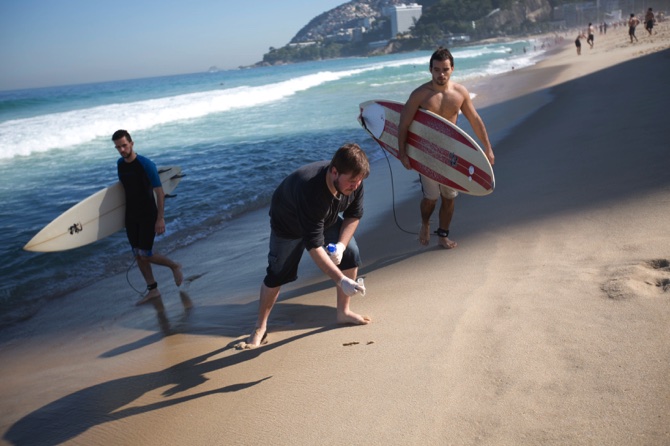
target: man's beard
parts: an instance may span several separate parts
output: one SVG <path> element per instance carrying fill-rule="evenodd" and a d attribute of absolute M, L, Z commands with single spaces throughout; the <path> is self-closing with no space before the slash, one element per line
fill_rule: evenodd
<path fill-rule="evenodd" d="M 333 183 L 335 190 L 336 188 L 337 195 L 341 195 L 343 194 L 340 188 L 339 187 L 339 174 L 338 177 Z"/>

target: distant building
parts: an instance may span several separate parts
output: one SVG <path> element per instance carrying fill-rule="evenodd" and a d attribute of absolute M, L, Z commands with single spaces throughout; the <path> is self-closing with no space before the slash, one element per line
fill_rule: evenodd
<path fill-rule="evenodd" d="M 448 46 L 451 46 L 455 44 L 461 44 L 466 43 L 470 41 L 470 36 L 462 34 L 460 35 L 454 35 L 450 36 L 447 38 Z"/>
<path fill-rule="evenodd" d="M 386 7 L 383 12 L 386 16 L 390 17 L 391 23 L 391 38 L 395 38 L 399 34 L 407 33 L 417 20 L 418 21 L 422 14 L 422 6 L 416 3 L 412 3 L 408 5 L 403 4 Z"/>
<path fill-rule="evenodd" d="M 369 42 L 368 44 L 368 48 L 373 49 L 382 48 L 388 45 L 389 41 L 387 40 L 382 40 L 380 41 Z"/>
<path fill-rule="evenodd" d="M 350 42 L 354 40 L 355 30 L 351 28 L 346 29 L 340 29 L 336 32 L 332 34 L 326 35 L 326 40 L 331 41 L 343 43 Z"/>

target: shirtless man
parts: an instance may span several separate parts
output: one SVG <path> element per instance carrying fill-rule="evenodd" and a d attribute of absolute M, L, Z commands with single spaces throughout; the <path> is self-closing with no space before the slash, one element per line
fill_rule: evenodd
<path fill-rule="evenodd" d="M 629 27 L 629 35 L 631 43 L 632 43 L 634 38 L 637 43 L 638 40 L 635 34 L 635 32 L 636 26 L 641 22 L 636 18 L 634 13 L 631 13 L 630 16 L 628 23 Z"/>
<path fill-rule="evenodd" d="M 431 55 L 429 66 L 433 80 L 420 86 L 412 92 L 401 113 L 398 136 L 399 158 L 405 168 L 411 169 L 406 147 L 408 129 L 418 109 L 421 108 L 436 113 L 456 125 L 459 111 L 467 118 L 478 139 L 482 142 L 487 157 L 492 165 L 494 164 L 494 154 L 483 122 L 476 111 L 466 88 L 450 79 L 454 69 L 453 55 L 446 48 L 440 48 Z M 441 206 L 439 212 L 439 227 L 435 232 L 438 236 L 438 244 L 447 249 L 455 248 L 458 244 L 448 238 L 450 224 L 453 216 L 457 191 L 420 174 L 423 196 L 420 205 L 420 210 L 422 223 L 418 239 L 423 246 L 428 245 L 430 240 L 430 219 L 439 198 L 441 197 Z"/>
<path fill-rule="evenodd" d="M 655 20 L 654 14 L 652 8 L 649 8 L 645 15 L 645 28 L 648 32 L 651 37 L 652 33 L 652 32 Z"/>
<path fill-rule="evenodd" d="M 581 53 L 581 43 L 580 39 L 584 38 L 583 34 L 580 33 L 577 37 L 575 41 L 577 55 L 580 55 Z"/>

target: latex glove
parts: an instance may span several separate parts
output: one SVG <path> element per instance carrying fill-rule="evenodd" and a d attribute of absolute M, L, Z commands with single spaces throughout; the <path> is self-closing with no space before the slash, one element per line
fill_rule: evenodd
<path fill-rule="evenodd" d="M 345 276 L 341 280 L 339 284 L 340 287 L 345 294 L 350 297 L 354 295 L 360 291 L 363 293 L 365 292 L 365 287 L 353 280 Z"/>
<path fill-rule="evenodd" d="M 345 249 L 346 248 L 344 244 L 340 242 L 339 242 L 334 246 L 336 246 L 336 250 L 332 253 L 328 252 L 328 254 L 331 259 L 335 265 L 339 265 L 341 263 L 343 254 Z"/>

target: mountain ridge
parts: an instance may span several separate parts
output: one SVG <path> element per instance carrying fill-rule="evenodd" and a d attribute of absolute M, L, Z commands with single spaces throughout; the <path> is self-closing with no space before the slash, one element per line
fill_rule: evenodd
<path fill-rule="evenodd" d="M 578 10 L 581 20 L 597 22 L 597 9 L 593 9 L 592 19 L 581 3 L 569 0 L 409 0 L 422 7 L 422 15 L 408 31 L 391 37 L 391 19 L 382 13 L 385 7 L 411 3 L 401 0 L 351 0 L 316 16 L 298 31 L 288 44 L 280 48 L 272 47 L 255 66 L 272 65 L 340 57 L 366 56 L 435 48 L 439 46 L 452 47 L 491 38 L 504 38 L 549 32 L 567 28 L 566 23 L 573 19 L 571 26 L 575 26 L 573 17 Z"/>

